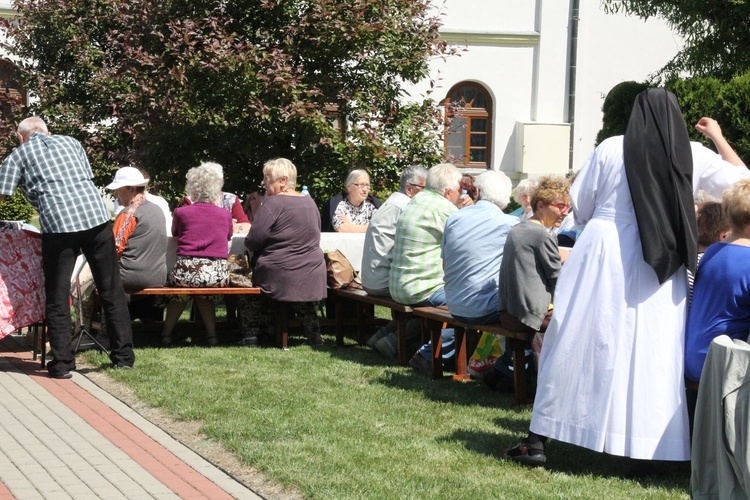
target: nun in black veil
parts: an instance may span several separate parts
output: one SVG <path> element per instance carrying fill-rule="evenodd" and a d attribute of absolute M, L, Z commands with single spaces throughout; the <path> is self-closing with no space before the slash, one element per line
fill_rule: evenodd
<path fill-rule="evenodd" d="M 697 250 L 693 195 L 700 189 L 719 199 L 723 190 L 740 179 L 750 177 L 750 173 L 724 139 L 717 123 L 705 117 L 695 127 L 714 142 L 720 154 L 690 140 L 676 97 L 664 89 L 651 88 L 637 95 L 625 135 L 612 137 L 602 142 L 584 164 L 569 193 L 577 223 L 586 225 L 560 272 L 555 293 L 555 308 L 542 348 L 536 397 L 528 438 L 506 451 L 506 458 L 531 465 L 545 463 L 544 444 L 547 437 L 601 452 L 644 460 L 690 460 L 690 448 L 683 373 L 683 352 L 688 288 L 687 269 L 694 270 Z"/>

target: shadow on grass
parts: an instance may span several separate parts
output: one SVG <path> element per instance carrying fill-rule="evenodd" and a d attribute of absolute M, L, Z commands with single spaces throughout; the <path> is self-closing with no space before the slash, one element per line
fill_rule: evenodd
<path fill-rule="evenodd" d="M 596 452 L 561 442 L 549 441 L 546 447 L 547 462 L 544 469 L 552 473 L 560 473 L 576 476 L 587 476 L 635 481 L 644 487 L 679 489 L 689 492 L 690 462 L 649 462 L 651 469 L 647 473 L 634 474 L 631 459 Z M 461 443 L 467 450 L 499 460 L 504 460 L 505 451 L 516 444 L 519 439 L 500 437 L 495 433 L 478 430 L 457 430 L 437 441 L 445 443 Z M 517 427 L 517 422 L 509 421 L 513 427 Z"/>
<path fill-rule="evenodd" d="M 386 386 L 420 393 L 431 401 L 468 406 L 482 406 L 492 408 L 496 408 L 505 412 L 522 413 L 529 407 L 521 407 L 515 404 L 513 395 L 493 392 L 482 384 L 474 381 L 464 383 L 452 381 L 450 377 L 439 380 L 433 380 L 415 372 L 410 368 L 400 368 L 385 372 L 382 376 L 372 381 Z"/>

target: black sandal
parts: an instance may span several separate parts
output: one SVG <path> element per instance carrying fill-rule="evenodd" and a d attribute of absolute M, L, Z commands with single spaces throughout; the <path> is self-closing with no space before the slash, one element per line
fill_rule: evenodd
<path fill-rule="evenodd" d="M 519 443 L 505 451 L 504 456 L 506 460 L 510 460 L 530 466 L 543 466 L 546 462 L 546 456 L 544 450 L 544 445 L 540 443 L 533 445 L 526 439 L 522 439 Z"/>

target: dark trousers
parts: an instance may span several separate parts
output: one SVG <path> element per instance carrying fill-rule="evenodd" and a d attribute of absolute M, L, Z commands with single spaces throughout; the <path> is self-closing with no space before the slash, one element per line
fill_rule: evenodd
<path fill-rule="evenodd" d="M 111 224 L 109 222 L 88 230 L 70 233 L 52 233 L 42 234 L 42 257 L 45 280 L 46 304 L 46 318 L 51 352 L 54 358 L 48 365 L 48 371 L 52 374 L 58 374 L 75 369 L 75 358 L 71 341 L 72 335 L 70 305 L 71 276 L 73 272 L 77 256 L 82 252 L 90 266 L 97 289 L 101 298 L 110 340 L 110 358 L 115 365 L 132 365 L 135 358 L 132 348 L 132 331 L 126 298 L 120 276 Z"/>

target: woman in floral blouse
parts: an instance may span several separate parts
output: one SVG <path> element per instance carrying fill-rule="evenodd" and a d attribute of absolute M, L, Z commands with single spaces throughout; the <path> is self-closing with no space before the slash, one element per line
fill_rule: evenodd
<path fill-rule="evenodd" d="M 353 232 L 366 232 L 371 218 L 381 203 L 378 199 L 369 194 L 371 187 L 369 174 L 363 170 L 358 169 L 350 172 L 346 180 L 344 193 L 333 197 L 326 205 L 323 210 L 322 225 L 324 231 Z"/>

